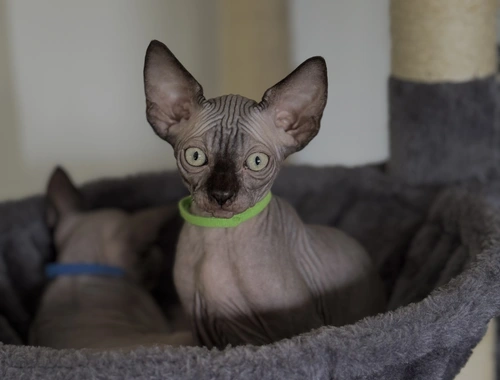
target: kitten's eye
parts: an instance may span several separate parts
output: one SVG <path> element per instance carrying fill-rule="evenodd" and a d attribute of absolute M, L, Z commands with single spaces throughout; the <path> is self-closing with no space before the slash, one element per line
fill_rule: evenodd
<path fill-rule="evenodd" d="M 207 159 L 205 154 L 201 149 L 197 148 L 187 148 L 185 152 L 185 158 L 189 165 L 196 167 L 199 167 L 206 164 L 207 163 Z"/>
<path fill-rule="evenodd" d="M 246 161 L 246 165 L 250 170 L 255 171 L 259 171 L 263 169 L 267 166 L 269 161 L 269 157 L 266 154 L 262 153 L 253 153 L 248 157 Z"/>

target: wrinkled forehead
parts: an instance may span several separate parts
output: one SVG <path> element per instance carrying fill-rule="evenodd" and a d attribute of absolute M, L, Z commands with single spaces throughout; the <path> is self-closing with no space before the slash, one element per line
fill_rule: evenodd
<path fill-rule="evenodd" d="M 204 144 L 210 149 L 212 153 L 237 151 L 247 145 L 258 140 L 259 118 L 258 106 L 255 101 L 238 95 L 228 95 L 207 100 L 190 128 L 187 139 L 197 138 L 203 140 Z"/>
<path fill-rule="evenodd" d="M 206 100 L 205 103 L 206 116 L 212 115 L 216 115 L 220 118 L 224 117 L 224 122 L 230 124 L 240 118 L 244 118 L 250 116 L 255 110 L 258 104 L 254 100 L 238 95 L 226 95 Z"/>

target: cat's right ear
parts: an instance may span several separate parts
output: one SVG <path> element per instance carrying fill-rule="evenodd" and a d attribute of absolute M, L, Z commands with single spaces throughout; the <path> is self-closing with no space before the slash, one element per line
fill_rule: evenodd
<path fill-rule="evenodd" d="M 52 174 L 47 185 L 46 198 L 47 203 L 46 210 L 46 220 L 49 227 L 54 228 L 61 218 L 70 214 L 82 211 L 84 210 L 84 203 L 82 195 L 74 185 L 66 172 L 62 168 L 57 167 Z"/>
<path fill-rule="evenodd" d="M 203 99 L 203 90 L 201 86 L 176 58 L 168 48 L 161 42 L 154 40 L 149 45 L 146 53 L 144 69 L 144 80 L 147 109 L 147 120 L 153 128 L 158 136 L 167 141 L 174 146 L 176 138 L 183 121 L 189 120 L 195 111 L 199 108 Z"/>

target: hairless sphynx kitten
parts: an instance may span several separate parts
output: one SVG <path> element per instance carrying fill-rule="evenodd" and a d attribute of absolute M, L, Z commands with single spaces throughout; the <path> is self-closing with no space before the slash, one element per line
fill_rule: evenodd
<path fill-rule="evenodd" d="M 147 268 L 158 264 L 160 253 L 151 248 L 163 223 L 175 215 L 176 208 L 168 207 L 150 209 L 131 214 L 115 209 L 84 211 L 80 194 L 62 169 L 56 169 L 49 182 L 47 195 L 49 224 L 54 228 L 54 242 L 57 253 L 57 264 L 50 266 L 55 277 L 44 292 L 38 312 L 31 330 L 31 344 L 56 348 L 129 349 L 139 346 L 162 344 L 179 346 L 193 344 L 192 333 L 188 330 L 173 332 L 145 286 L 153 279 Z"/>
<path fill-rule="evenodd" d="M 222 348 L 228 345 L 252 344 L 260 345 L 286 338 L 326 325 L 344 325 L 383 311 L 385 306 L 384 289 L 367 253 L 356 241 L 337 229 L 321 226 L 305 225 L 291 206 L 285 201 L 269 193 L 284 158 L 305 147 L 318 132 L 327 97 L 327 73 L 325 61 L 320 57 L 309 58 L 284 79 L 266 91 L 259 103 L 238 95 L 229 95 L 205 100 L 202 88 L 163 43 L 153 40 L 147 49 L 144 74 L 148 121 L 159 136 L 173 146 L 179 171 L 192 196 L 180 202 L 180 211 L 186 221 L 179 239 L 174 270 L 174 280 L 184 308 L 191 320 L 195 335 L 202 345 Z"/>

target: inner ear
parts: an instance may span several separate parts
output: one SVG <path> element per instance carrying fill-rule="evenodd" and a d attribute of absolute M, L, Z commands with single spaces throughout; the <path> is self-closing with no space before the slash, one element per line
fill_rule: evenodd
<path fill-rule="evenodd" d="M 152 41 L 147 49 L 144 68 L 144 80 L 147 110 L 147 120 L 159 136 L 174 146 L 179 127 L 183 120 L 189 120 L 200 105 L 203 100 L 203 90 L 201 86 L 176 58 L 170 50 L 162 43 L 158 41 Z"/>
<path fill-rule="evenodd" d="M 58 214 L 54 205 L 47 199 L 46 203 L 45 212 L 45 220 L 48 226 L 52 229 L 56 226 L 59 219 Z"/>
<path fill-rule="evenodd" d="M 323 112 L 326 105 L 328 87 L 327 70 L 325 60 L 321 57 L 314 57 L 307 60 L 281 81 L 266 91 L 261 102 L 261 106 L 266 112 L 271 114 L 275 127 L 284 131 L 293 137 L 294 145 L 285 147 L 288 154 L 301 149 L 307 145 L 314 136 L 318 133 Z"/>
<path fill-rule="evenodd" d="M 84 203 L 82 195 L 74 185 L 67 173 L 62 168 L 57 167 L 52 174 L 47 185 L 46 198 L 46 220 L 49 226 L 53 228 L 56 225 L 60 218 L 72 213 L 79 212 L 84 210 Z"/>

